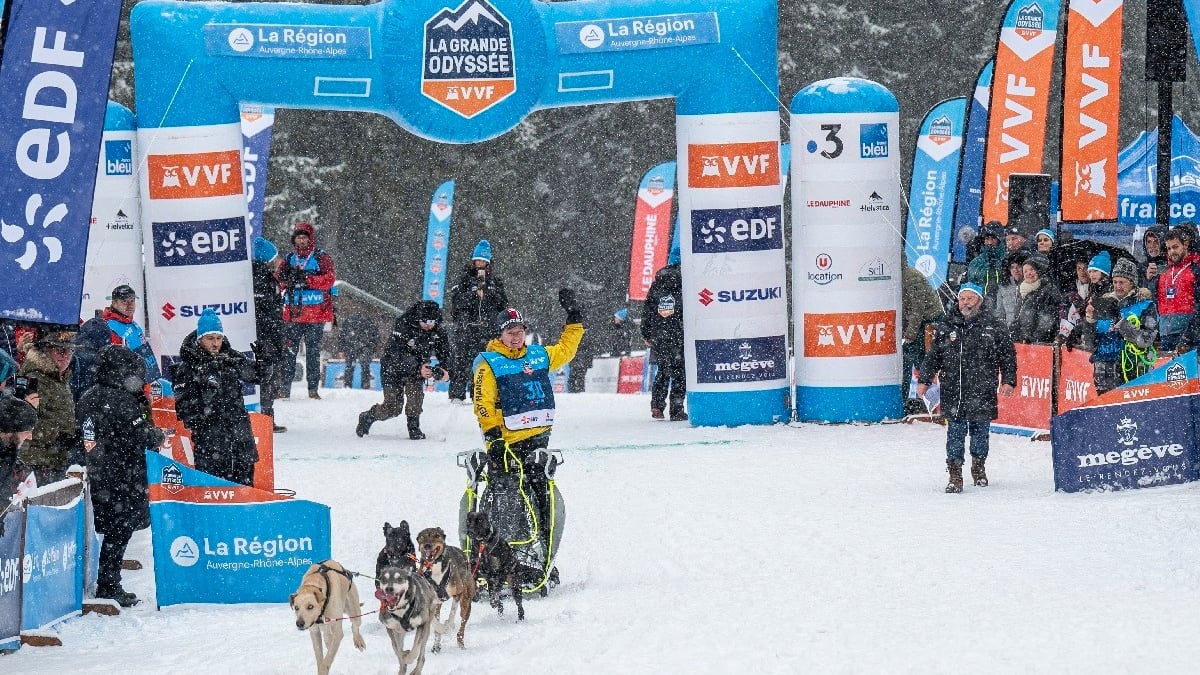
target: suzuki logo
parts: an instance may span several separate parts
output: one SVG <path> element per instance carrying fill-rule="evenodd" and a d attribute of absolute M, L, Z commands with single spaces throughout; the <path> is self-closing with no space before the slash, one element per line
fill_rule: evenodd
<path fill-rule="evenodd" d="M 707 306 L 714 302 L 713 293 L 708 289 L 706 288 L 699 292 L 699 300 L 702 305 Z"/>
<path fill-rule="evenodd" d="M 168 320 L 172 320 L 176 315 L 176 308 L 172 304 L 168 302 L 163 305 L 161 309 L 161 313 L 164 318 Z"/>

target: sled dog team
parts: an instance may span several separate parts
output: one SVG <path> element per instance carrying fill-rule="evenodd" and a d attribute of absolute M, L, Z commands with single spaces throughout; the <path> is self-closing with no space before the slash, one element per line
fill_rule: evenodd
<path fill-rule="evenodd" d="M 485 512 L 467 513 L 466 533 L 477 546 L 470 557 L 459 548 L 447 545 L 444 531 L 436 526 L 419 531 L 415 547 L 406 520 L 395 527 L 386 522 L 383 527 L 385 543 L 377 558 L 375 574 L 375 596 L 380 602 L 377 617 L 386 629 L 399 664 L 399 675 L 405 675 L 409 665 L 416 663 L 411 675 L 420 675 L 424 664 L 426 641 L 433 632 L 432 652 L 440 652 L 442 635 L 449 631 L 457 609 L 460 619 L 456 637 L 459 648 L 465 647 L 464 636 L 479 576 L 486 580 L 492 606 L 502 615 L 501 587 L 508 583 L 521 621 L 525 618 L 517 572 L 517 562 L 506 541 L 495 532 Z M 343 636 L 342 620 L 349 620 L 355 649 L 366 649 L 360 628 L 363 611 L 352 573 L 337 561 L 329 560 L 310 566 L 290 601 L 297 629 L 310 632 L 318 675 L 328 675 Z M 449 600 L 450 610 L 445 621 L 441 620 L 442 606 Z M 414 636 L 410 649 L 404 649 L 405 637 L 410 631 Z"/>

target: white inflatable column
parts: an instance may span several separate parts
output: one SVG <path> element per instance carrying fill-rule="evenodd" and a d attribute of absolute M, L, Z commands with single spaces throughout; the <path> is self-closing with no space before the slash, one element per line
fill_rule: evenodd
<path fill-rule="evenodd" d="M 796 395 L 798 419 L 826 422 L 875 421 L 901 416 L 900 382 L 901 230 L 898 129 L 898 102 L 888 90 L 874 82 L 853 78 L 838 78 L 815 83 L 801 90 L 791 102 L 793 197 L 793 308 L 796 343 Z"/>
<path fill-rule="evenodd" d="M 774 112 L 693 115 L 680 115 L 677 120 L 680 239 L 688 405 L 691 422 L 699 426 L 767 424 L 789 419 L 787 400 L 787 295 L 780 178 L 779 116 Z"/>

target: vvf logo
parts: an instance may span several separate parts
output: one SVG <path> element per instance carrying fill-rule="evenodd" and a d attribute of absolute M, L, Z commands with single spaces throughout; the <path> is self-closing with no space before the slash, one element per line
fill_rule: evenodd
<path fill-rule="evenodd" d="M 889 154 L 889 141 L 887 123 L 869 123 L 860 125 L 860 157 L 864 159 L 872 159 L 887 158 Z"/>
<path fill-rule="evenodd" d="M 424 30 L 422 92 L 426 97 L 468 119 L 496 105 L 516 91 L 515 60 L 511 26 L 506 16 L 485 0 L 467 0 L 455 10 L 443 9 L 426 22 Z"/>
<path fill-rule="evenodd" d="M 231 218 L 184 222 L 152 223 L 152 231 L 155 241 L 154 250 L 154 260 L 157 267 L 198 265 L 244 261 L 248 258 L 244 218 Z"/>
<path fill-rule="evenodd" d="M 133 176 L 132 141 L 128 140 L 104 141 L 105 173 L 109 176 Z"/>
<path fill-rule="evenodd" d="M 780 206 L 729 209 L 700 209 L 691 211 L 692 253 L 719 253 L 779 250 L 783 248 L 783 232 Z"/>

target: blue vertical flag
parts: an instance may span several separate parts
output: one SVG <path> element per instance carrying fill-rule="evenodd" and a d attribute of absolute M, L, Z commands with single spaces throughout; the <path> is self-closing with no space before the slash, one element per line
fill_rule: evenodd
<path fill-rule="evenodd" d="M 906 254 L 909 265 L 921 272 L 933 288 L 939 288 L 947 276 L 953 227 L 954 192 L 957 185 L 963 146 L 964 119 L 966 114 L 966 98 L 959 97 L 946 100 L 934 106 L 926 116 L 921 125 L 914 155 L 906 235 Z"/>
<path fill-rule="evenodd" d="M 265 200 L 274 114 L 274 107 L 243 103 L 241 107 L 241 123 L 243 138 L 242 164 L 248 207 L 247 225 L 249 230 L 247 242 L 262 234 L 262 222 Z"/>
<path fill-rule="evenodd" d="M 76 325 L 79 316 L 92 201 L 121 1 L 62 2 L 58 0 L 12 0 L 0 73 L 0 140 L 0 277 L 6 281 L 0 289 L 0 317 Z"/>
<path fill-rule="evenodd" d="M 988 61 L 981 69 L 970 105 L 957 192 L 957 202 L 954 208 L 954 231 L 957 235 L 968 227 L 972 233 L 979 229 L 982 210 L 982 188 L 987 138 L 988 115 L 993 75 L 993 61 Z M 955 262 L 966 262 L 966 242 L 958 235 L 953 238 L 951 259 Z"/>
<path fill-rule="evenodd" d="M 442 184 L 435 190 L 431 203 L 427 237 L 423 287 L 423 299 L 436 302 L 444 307 L 445 281 L 448 260 L 448 246 L 453 208 L 453 202 L 455 182 L 451 180 Z"/>

